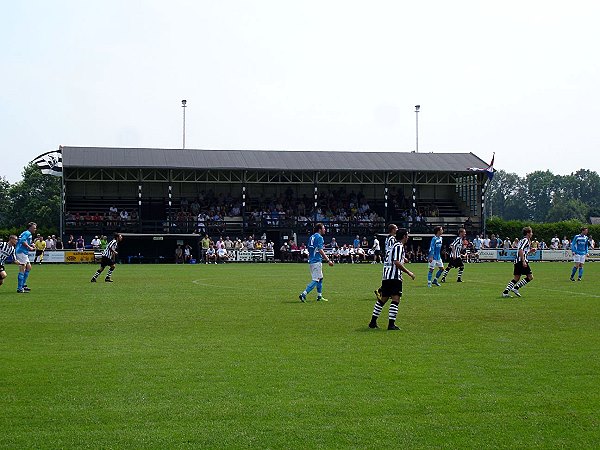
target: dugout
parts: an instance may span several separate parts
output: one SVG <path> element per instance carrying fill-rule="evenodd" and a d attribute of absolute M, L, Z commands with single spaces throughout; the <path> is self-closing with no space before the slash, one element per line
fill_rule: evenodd
<path fill-rule="evenodd" d="M 480 232 L 483 225 L 483 197 L 487 175 L 467 168 L 488 166 L 473 153 L 340 152 L 304 151 L 208 150 L 138 148 L 81 147 L 63 146 L 63 204 L 61 226 L 63 237 L 84 235 L 87 243 L 94 235 L 109 235 L 116 231 L 127 233 L 129 242 L 137 244 L 122 246 L 132 255 L 151 248 L 170 257 L 174 250 L 166 251 L 180 237 L 190 241 L 207 232 L 212 238 L 228 235 L 232 238 L 265 235 L 279 248 L 284 236 L 306 236 L 315 221 L 325 221 L 333 234 L 343 240 L 353 239 L 356 234 L 372 236 L 385 230 L 389 221 L 408 227 L 413 235 L 430 234 L 434 226 L 441 225 L 451 234 L 470 217 L 469 235 Z M 195 203 L 208 214 L 199 221 Z M 357 214 L 364 202 L 368 207 L 369 214 Z M 121 211 L 127 211 L 127 217 L 121 217 Z"/>

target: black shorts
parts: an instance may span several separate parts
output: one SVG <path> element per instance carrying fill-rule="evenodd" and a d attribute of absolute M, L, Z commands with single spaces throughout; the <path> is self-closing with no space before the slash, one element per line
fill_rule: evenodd
<path fill-rule="evenodd" d="M 43 250 L 36 250 L 35 252 L 35 256 L 41 256 L 43 254 Z"/>
<path fill-rule="evenodd" d="M 102 256 L 101 260 L 100 265 L 102 268 L 108 266 L 112 266 L 115 264 L 113 260 L 105 256 Z"/>
<path fill-rule="evenodd" d="M 402 281 L 397 279 L 393 279 L 391 280 L 382 280 L 381 293 L 382 297 L 402 296 Z"/>
<path fill-rule="evenodd" d="M 376 256 L 380 256 L 381 254 L 381 250 L 375 250 L 374 253 Z"/>
<path fill-rule="evenodd" d="M 530 267 L 528 263 L 524 266 L 523 266 L 522 262 L 519 262 L 514 264 L 514 270 L 513 274 L 517 276 L 529 275 L 532 274 L 531 268 Z"/>
<path fill-rule="evenodd" d="M 448 265 L 448 268 L 457 268 L 464 267 L 464 263 L 462 259 L 463 258 L 451 258 Z"/>

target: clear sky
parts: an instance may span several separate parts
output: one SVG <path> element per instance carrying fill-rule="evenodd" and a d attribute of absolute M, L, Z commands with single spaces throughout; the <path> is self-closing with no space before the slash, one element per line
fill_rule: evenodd
<path fill-rule="evenodd" d="M 186 99 L 186 149 L 228 149 L 408 151 L 415 150 L 415 105 L 419 103 L 419 152 L 472 152 L 488 162 L 495 151 L 495 167 L 522 175 L 540 169 L 564 175 L 583 167 L 600 172 L 600 29 L 600 1 L 487 1 L 241 0 L 73 0 L 4 1 L 0 18 L 0 174 L 12 182 L 19 180 L 22 169 L 33 157 L 62 145 L 180 148 L 182 144 L 182 99 Z"/>

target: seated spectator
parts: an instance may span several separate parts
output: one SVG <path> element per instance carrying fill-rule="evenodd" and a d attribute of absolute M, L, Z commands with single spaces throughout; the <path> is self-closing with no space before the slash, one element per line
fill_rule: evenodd
<path fill-rule="evenodd" d="M 186 244 L 184 248 L 184 262 L 189 264 L 192 258 L 192 247 L 188 244 Z"/>
<path fill-rule="evenodd" d="M 205 257 L 206 259 L 205 263 L 208 264 L 212 263 L 216 264 L 217 262 L 217 254 L 214 245 L 212 245 L 207 249 Z"/>
<path fill-rule="evenodd" d="M 229 255 L 225 247 L 222 247 L 217 250 L 217 262 L 225 263 L 226 262 L 229 260 Z"/>
<path fill-rule="evenodd" d="M 126 210 L 122 210 L 120 214 L 120 217 L 121 221 L 128 221 L 129 219 L 129 215 L 127 211 Z"/>

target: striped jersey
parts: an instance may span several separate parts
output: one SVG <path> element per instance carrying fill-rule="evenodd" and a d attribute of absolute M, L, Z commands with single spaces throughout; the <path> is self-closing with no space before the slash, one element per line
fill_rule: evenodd
<path fill-rule="evenodd" d="M 517 248 L 517 253 L 515 257 L 514 263 L 521 263 L 524 261 L 520 258 L 519 254 L 519 250 L 523 250 L 524 260 L 526 262 L 528 261 L 527 257 L 531 247 L 531 244 L 528 238 L 524 236 L 519 242 Z"/>
<path fill-rule="evenodd" d="M 462 238 L 459 236 L 457 236 L 454 241 L 450 244 L 451 249 L 451 253 L 450 258 L 455 259 L 461 258 L 462 242 Z"/>
<path fill-rule="evenodd" d="M 390 235 L 386 238 L 385 242 L 385 246 L 384 249 L 387 253 L 387 250 L 393 246 L 396 242 L 396 238 L 394 235 Z"/>
<path fill-rule="evenodd" d="M 7 242 L 3 242 L 1 243 L 0 244 L 0 265 L 3 265 L 7 259 L 12 258 L 14 261 L 15 257 L 16 259 L 15 248 Z"/>
<path fill-rule="evenodd" d="M 385 258 L 382 276 L 382 280 L 402 280 L 402 272 L 394 263 L 395 261 L 399 261 L 403 263 L 405 256 L 405 250 L 403 245 L 401 242 L 395 241 L 391 247 L 386 247 L 386 256 Z"/>
<path fill-rule="evenodd" d="M 116 252 L 117 250 L 118 244 L 118 240 L 113 238 L 107 246 L 106 249 L 103 250 L 102 255 L 104 257 L 114 260 L 114 256 L 113 251 Z"/>

